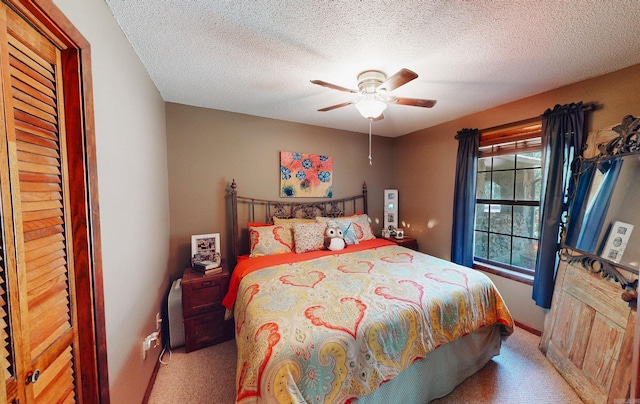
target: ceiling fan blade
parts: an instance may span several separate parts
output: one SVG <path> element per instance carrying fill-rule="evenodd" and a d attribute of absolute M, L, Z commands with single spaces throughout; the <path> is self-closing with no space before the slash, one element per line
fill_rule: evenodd
<path fill-rule="evenodd" d="M 395 97 L 391 97 L 389 101 L 390 102 L 401 105 L 416 106 L 418 107 L 431 108 L 435 105 L 437 101 L 435 100 L 419 99 L 409 98 Z"/>
<path fill-rule="evenodd" d="M 338 104 L 320 109 L 317 111 L 324 112 L 339 108 L 352 104 L 354 103 L 352 102 L 343 102 L 345 103 Z"/>
<path fill-rule="evenodd" d="M 397 88 L 401 86 L 418 77 L 418 74 L 408 69 L 404 68 L 399 71 L 390 77 L 384 82 L 378 86 L 377 90 L 385 89 L 388 91 L 392 91 Z"/>
<path fill-rule="evenodd" d="M 322 86 L 341 91 L 353 93 L 356 93 L 357 91 L 326 82 L 319 80 L 311 80 L 311 83 Z"/>

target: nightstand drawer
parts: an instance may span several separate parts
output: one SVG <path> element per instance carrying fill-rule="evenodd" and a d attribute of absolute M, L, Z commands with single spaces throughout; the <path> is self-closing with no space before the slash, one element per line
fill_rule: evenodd
<path fill-rule="evenodd" d="M 213 310 L 219 307 L 222 299 L 226 291 L 223 292 L 223 286 L 218 282 L 208 281 L 198 285 L 191 285 L 188 291 L 185 291 L 185 287 L 183 285 L 183 296 L 184 316 L 187 317 L 208 312 Z"/>
<path fill-rule="evenodd" d="M 226 269 L 221 273 L 203 276 L 193 273 L 189 268 L 184 272 L 182 284 L 183 304 L 183 314 L 185 318 L 210 312 L 222 308 L 221 303 L 228 289 L 229 275 Z"/>
<path fill-rule="evenodd" d="M 234 336 L 233 320 L 224 321 L 224 310 L 217 310 L 212 312 L 190 318 L 184 320 L 185 336 L 185 351 L 189 352 L 218 343 L 232 339 Z"/>

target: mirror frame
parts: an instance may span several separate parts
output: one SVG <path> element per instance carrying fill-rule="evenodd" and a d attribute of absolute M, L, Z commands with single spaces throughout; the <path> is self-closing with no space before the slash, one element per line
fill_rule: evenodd
<path fill-rule="evenodd" d="M 638 270 L 621 265 L 602 257 L 580 250 L 565 244 L 567 230 L 571 220 L 570 215 L 578 184 L 581 176 L 584 172 L 585 162 L 597 162 L 615 157 L 621 157 L 640 153 L 640 119 L 627 114 L 620 124 L 611 128 L 619 135 L 610 140 L 597 145 L 598 155 L 592 158 L 585 158 L 582 154 L 576 158 L 573 166 L 581 168 L 573 174 L 571 179 L 573 192 L 567 199 L 567 213 L 564 217 L 561 240 L 560 259 L 571 264 L 579 264 L 589 271 L 601 274 L 604 279 L 612 279 L 620 284 L 623 289 L 637 290 L 638 279 L 630 280 L 617 268 L 621 268 L 626 272 L 638 274 Z M 623 298 L 628 301 L 635 299 L 632 295 L 627 299 L 623 293 Z"/>

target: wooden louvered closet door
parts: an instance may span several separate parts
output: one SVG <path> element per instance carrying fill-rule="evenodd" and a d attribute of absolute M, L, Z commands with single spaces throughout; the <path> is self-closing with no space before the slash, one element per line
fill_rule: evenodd
<path fill-rule="evenodd" d="M 11 10 L 3 5 L 0 32 L 0 69 L 2 73 L 4 136 L 2 143 L 1 179 L 3 228 L 2 275 L 5 281 L 3 307 L 6 344 L 4 348 L 7 401 L 50 403 L 75 402 L 80 375 L 80 362 L 75 358 L 78 345 L 76 328 L 72 248 L 67 196 L 65 132 L 62 107 L 61 59 L 60 50 Z M 7 323 L 7 312 L 11 314 Z"/>

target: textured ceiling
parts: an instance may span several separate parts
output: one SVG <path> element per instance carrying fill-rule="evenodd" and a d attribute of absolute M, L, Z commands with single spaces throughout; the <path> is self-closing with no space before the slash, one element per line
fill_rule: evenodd
<path fill-rule="evenodd" d="M 326 112 L 317 109 L 356 99 L 356 95 L 315 85 L 309 80 L 317 79 L 357 90 L 357 74 L 364 70 L 382 70 L 389 76 L 404 67 L 414 71 L 420 76 L 391 93 L 401 97 L 436 99 L 437 105 L 431 109 L 391 104 L 384 113 L 384 119 L 373 123 L 373 134 L 395 137 L 568 84 L 640 63 L 640 0 L 581 0 L 467 1 L 265 0 L 105 0 L 165 101 L 359 132 L 368 132 L 369 124 L 352 105 Z"/>

